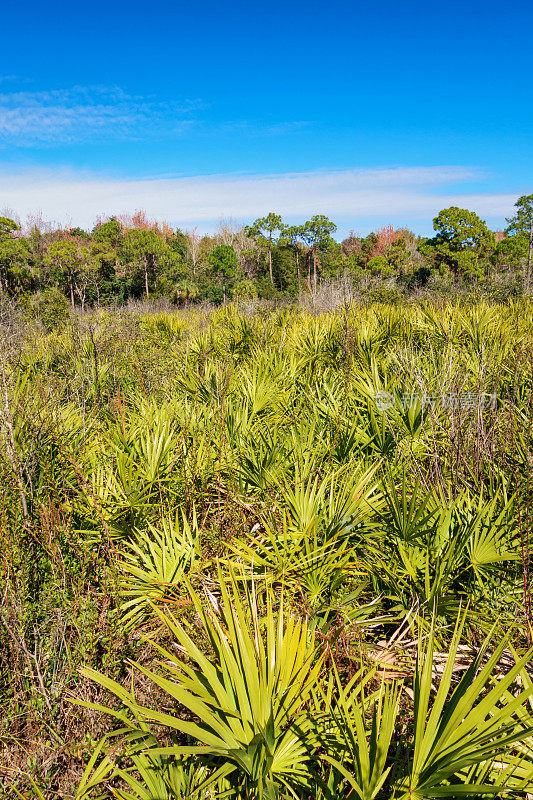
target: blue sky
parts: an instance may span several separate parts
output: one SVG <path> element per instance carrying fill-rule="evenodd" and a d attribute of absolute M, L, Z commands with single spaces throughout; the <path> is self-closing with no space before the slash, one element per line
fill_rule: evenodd
<path fill-rule="evenodd" d="M 97 215 L 144 208 L 148 214 L 184 227 L 213 230 L 222 217 L 244 222 L 276 209 L 291 222 L 324 212 L 338 223 L 340 236 L 352 228 L 360 234 L 384 224 L 407 225 L 419 233 L 430 233 L 432 217 L 445 205 L 462 205 L 477 211 L 495 228 L 502 227 L 517 195 L 533 192 L 533 113 L 530 62 L 533 3 L 519 0 L 503 6 L 489 2 L 358 2 L 182 3 L 93 2 L 86 4 L 29 1 L 3 8 L 0 42 L 0 208 L 11 208 L 21 216 L 40 211 L 54 220 L 90 226 Z"/>

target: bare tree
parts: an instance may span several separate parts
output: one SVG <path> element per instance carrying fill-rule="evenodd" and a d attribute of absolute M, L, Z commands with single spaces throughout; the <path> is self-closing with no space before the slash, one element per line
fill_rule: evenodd
<path fill-rule="evenodd" d="M 260 250 L 257 245 L 255 239 L 247 235 L 246 228 L 240 225 L 232 218 L 219 220 L 219 228 L 216 237 L 217 243 L 232 246 L 239 261 L 239 266 L 249 278 L 256 272 L 254 261 L 255 263 Z"/>
<path fill-rule="evenodd" d="M 197 225 L 192 231 L 186 231 L 185 234 L 187 238 L 187 242 L 188 250 L 192 265 L 193 274 L 196 275 L 196 271 L 199 258 L 200 250 L 201 237 L 198 233 Z"/>

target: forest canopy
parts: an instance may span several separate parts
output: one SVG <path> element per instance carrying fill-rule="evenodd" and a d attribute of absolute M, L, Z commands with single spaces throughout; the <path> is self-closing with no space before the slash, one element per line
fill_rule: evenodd
<path fill-rule="evenodd" d="M 362 237 L 352 232 L 342 242 L 335 238 L 337 224 L 320 213 L 299 224 L 288 224 L 274 211 L 244 227 L 222 222 L 217 233 L 202 236 L 196 228 L 188 231 L 148 217 L 145 211 L 99 218 L 91 230 L 56 226 L 32 216 L 24 223 L 8 212 L 0 218 L 0 294 L 17 299 L 34 309 L 46 305 L 84 309 L 102 305 L 120 305 L 132 300 L 165 298 L 180 306 L 203 300 L 216 304 L 246 298 L 280 299 L 297 297 L 301 293 L 315 294 L 322 283 L 344 277 L 354 281 L 385 280 L 408 291 L 439 279 L 465 284 L 499 280 L 511 285 L 511 294 L 530 289 L 533 228 L 533 195 L 519 197 L 515 205 L 516 212 L 503 231 L 492 231 L 475 212 L 454 206 L 440 211 L 433 220 L 434 237 L 421 237 L 406 228 L 383 227 Z"/>

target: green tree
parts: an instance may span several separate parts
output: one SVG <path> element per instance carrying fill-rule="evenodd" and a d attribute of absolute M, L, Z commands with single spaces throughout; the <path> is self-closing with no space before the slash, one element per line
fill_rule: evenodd
<path fill-rule="evenodd" d="M 0 238 L 10 237 L 13 233 L 13 232 L 20 229 L 20 226 L 13 220 L 9 218 L 5 217 L 0 217 Z"/>
<path fill-rule="evenodd" d="M 526 257 L 528 248 L 528 237 L 522 234 L 507 236 L 497 243 L 496 247 L 492 256 L 491 261 L 497 269 L 507 269 L 508 275 L 511 271 L 516 274 L 520 268 Z"/>
<path fill-rule="evenodd" d="M 530 290 L 531 280 L 531 271 L 533 248 L 533 194 L 520 196 L 515 204 L 516 212 L 515 216 L 506 220 L 508 224 L 506 232 L 512 236 L 518 236 L 527 237 L 526 285 L 527 289 Z"/>
<path fill-rule="evenodd" d="M 19 229 L 19 225 L 13 220 L 5 217 L 0 217 L 0 295 L 7 293 L 14 294 L 17 289 L 26 288 L 31 280 L 31 269 L 30 265 L 31 255 L 27 240 L 22 238 L 15 238 L 13 234 Z"/>
<path fill-rule="evenodd" d="M 78 226 L 69 229 L 68 232 L 70 236 L 80 239 L 89 240 L 91 237 L 89 233 L 80 227 Z"/>
<path fill-rule="evenodd" d="M 455 207 L 451 207 L 440 211 L 433 221 L 433 225 L 436 235 L 419 246 L 419 251 L 428 257 L 433 258 L 435 265 L 441 274 L 445 269 L 449 269 L 454 275 L 456 279 L 460 276 L 465 277 L 480 277 L 482 270 L 483 258 L 489 256 L 494 247 L 494 236 L 485 223 L 475 212 Z"/>
<path fill-rule="evenodd" d="M 272 244 L 276 240 L 275 233 L 281 234 L 285 228 L 280 215 L 270 212 L 266 217 L 256 219 L 254 223 L 246 229 L 247 235 L 252 237 L 259 236 L 263 237 L 267 243 L 268 251 L 270 280 L 272 285 L 274 285 L 272 262 Z"/>
<path fill-rule="evenodd" d="M 52 278 L 55 282 L 67 284 L 70 297 L 71 307 L 74 308 L 75 302 L 75 290 L 77 274 L 82 265 L 82 256 L 77 241 L 70 239 L 62 239 L 51 244 L 45 259 L 45 264 L 52 269 Z"/>
<path fill-rule="evenodd" d="M 187 236 L 181 229 L 177 228 L 175 231 L 174 235 L 169 238 L 167 243 L 171 250 L 175 252 L 179 257 L 181 261 L 186 262 L 189 250 L 189 241 Z"/>
<path fill-rule="evenodd" d="M 367 263 L 367 268 L 374 274 L 388 275 L 392 274 L 393 269 L 389 261 L 386 256 L 382 255 L 375 255 L 370 258 Z"/>
<path fill-rule="evenodd" d="M 303 225 L 302 237 L 309 242 L 313 259 L 313 290 L 316 295 L 317 288 L 317 251 L 321 248 L 326 247 L 332 235 L 337 229 L 336 225 L 324 215 L 315 215 Z"/>
<path fill-rule="evenodd" d="M 386 255 L 391 271 L 396 273 L 397 277 L 402 277 L 407 270 L 410 260 L 406 239 L 400 238 L 391 243 L 387 249 Z"/>
<path fill-rule="evenodd" d="M 223 294 L 223 301 L 226 305 L 226 287 L 227 281 L 231 285 L 236 278 L 240 276 L 239 264 L 237 256 L 233 247 L 229 245 L 219 244 L 211 251 L 208 257 L 208 261 L 211 273 L 215 276 L 222 278 Z"/>
<path fill-rule="evenodd" d="M 111 254 L 107 262 L 103 258 L 101 261 L 101 268 L 94 274 L 97 299 L 99 303 L 101 289 L 116 287 L 115 281 L 117 272 L 123 252 L 124 246 L 124 232 L 122 226 L 115 217 L 111 217 L 109 220 L 94 227 L 92 232 L 93 246 L 100 246 L 105 252 Z"/>
<path fill-rule="evenodd" d="M 99 304 L 100 302 L 101 293 L 107 291 L 115 287 L 116 277 L 117 252 L 111 245 L 103 242 L 92 241 L 89 246 L 90 257 L 94 264 L 94 268 L 91 272 L 90 277 L 90 285 L 94 291 L 93 296 Z"/>
<path fill-rule="evenodd" d="M 108 221 L 97 225 L 93 228 L 92 235 L 93 239 L 111 248 L 120 250 L 123 242 L 124 236 L 122 227 L 115 217 L 111 217 Z"/>
<path fill-rule="evenodd" d="M 152 280 L 155 289 L 158 274 L 162 271 L 163 267 L 171 261 L 171 251 L 165 242 L 158 234 L 151 230 L 130 229 L 124 237 L 124 251 L 134 271 L 139 271 L 143 276 L 146 299 L 150 297 L 149 281 Z"/>
<path fill-rule="evenodd" d="M 281 234 L 284 241 L 293 251 L 295 256 L 296 271 L 298 286 L 298 291 L 300 288 L 300 271 L 299 258 L 302 235 L 303 237 L 304 226 L 300 225 L 286 226 Z"/>
<path fill-rule="evenodd" d="M 90 241 L 79 247 L 79 260 L 73 281 L 76 294 L 80 302 L 83 313 L 88 298 L 96 299 L 99 304 L 100 298 L 100 290 L 104 283 L 115 277 L 112 263 L 116 255 L 113 249 L 108 249 L 103 243 Z"/>

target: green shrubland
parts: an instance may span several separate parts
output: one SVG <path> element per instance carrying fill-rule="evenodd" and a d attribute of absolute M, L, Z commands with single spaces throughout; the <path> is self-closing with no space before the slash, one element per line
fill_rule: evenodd
<path fill-rule="evenodd" d="M 4 346 L 0 355 L 1 590 L 0 623 L 0 785 L 4 797 L 164 799 L 176 798 L 350 798 L 525 797 L 533 784 L 533 683 L 531 637 L 530 537 L 533 400 L 533 307 L 529 300 L 364 298 L 324 311 L 295 306 L 168 310 L 102 309 L 76 317 L 53 295 L 17 306 L 2 302 L 0 324 Z"/>

